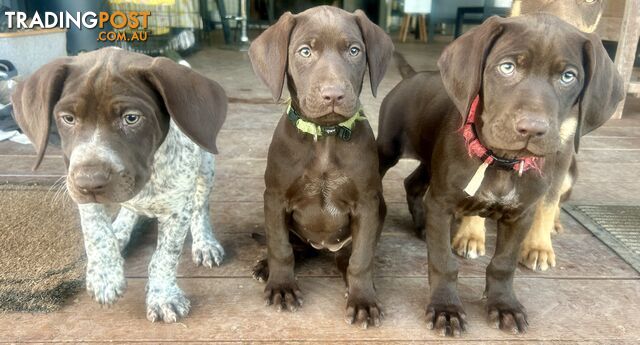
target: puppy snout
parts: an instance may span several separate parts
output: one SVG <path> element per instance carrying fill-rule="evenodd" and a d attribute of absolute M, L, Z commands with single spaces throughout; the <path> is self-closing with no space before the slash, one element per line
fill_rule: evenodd
<path fill-rule="evenodd" d="M 78 191 L 83 194 L 96 194 L 104 191 L 110 181 L 111 175 L 109 169 L 99 166 L 83 166 L 85 167 L 80 167 L 74 175 L 74 183 Z"/>
<path fill-rule="evenodd" d="M 329 104 L 336 105 L 341 104 L 345 97 L 345 92 L 344 88 L 342 88 L 335 86 L 326 86 L 321 89 L 321 96 L 325 104 Z"/>
<path fill-rule="evenodd" d="M 542 137 L 548 132 L 549 128 L 549 122 L 545 119 L 535 116 L 524 116 L 517 120 L 516 125 L 516 130 L 518 134 L 524 137 Z"/>

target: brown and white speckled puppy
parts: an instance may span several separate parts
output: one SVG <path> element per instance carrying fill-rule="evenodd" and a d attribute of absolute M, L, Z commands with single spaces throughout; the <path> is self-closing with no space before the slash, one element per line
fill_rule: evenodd
<path fill-rule="evenodd" d="M 265 175 L 266 188 L 264 199 L 268 259 L 256 266 L 254 276 L 266 280 L 265 297 L 268 304 L 274 304 L 280 309 L 296 310 L 301 305 L 301 295 L 294 276 L 294 251 L 289 239 L 290 232 L 315 248 L 335 252 L 338 266 L 346 280 L 348 289 L 346 322 L 367 325 L 380 325 L 381 311 L 376 297 L 373 279 L 373 260 L 385 213 L 374 134 L 368 122 L 355 120 L 349 132 L 337 125 L 348 119 L 357 119 L 361 107 L 359 99 L 367 65 L 374 96 L 393 51 L 391 39 L 360 10 L 352 14 L 334 7 L 320 6 L 295 15 L 287 13 L 252 43 L 249 53 L 255 71 L 269 87 L 275 100 L 280 98 L 285 78 L 291 97 L 291 109 L 281 117 L 270 144 Z M 302 131 L 300 121 L 313 128 L 324 126 L 322 135 L 316 136 Z"/>
<path fill-rule="evenodd" d="M 485 294 L 490 322 L 509 332 L 524 332 L 527 326 L 526 314 L 513 289 L 513 280 L 522 243 L 536 219 L 536 203 L 551 191 L 556 196 L 581 137 L 604 123 L 613 113 L 622 96 L 622 80 L 597 36 L 583 33 L 554 16 L 539 14 L 505 19 L 494 16 L 448 45 L 438 62 L 440 72 L 421 72 L 405 79 L 388 94 L 381 105 L 378 144 L 381 170 L 383 174 L 403 156 L 419 159 L 420 165 L 405 181 L 408 203 L 417 229 L 426 233 L 429 265 L 430 300 L 427 310 L 428 326 L 448 335 L 458 335 L 465 329 L 466 317 L 457 290 L 457 261 L 451 249 L 451 229 L 457 229 L 462 217 L 477 216 L 495 218 L 498 224 L 496 250 L 487 268 Z M 486 155 L 480 155 L 479 145 L 491 151 Z"/>
<path fill-rule="evenodd" d="M 188 313 L 191 304 L 177 284 L 176 269 L 187 232 L 191 229 L 193 262 L 210 267 L 221 262 L 224 252 L 212 232 L 208 199 L 213 184 L 215 143 L 216 136 L 225 119 L 227 106 L 226 94 L 218 84 L 197 73 L 166 58 L 155 58 L 114 48 L 106 48 L 74 57 L 62 58 L 45 65 L 19 85 L 12 99 L 15 119 L 38 151 L 37 167 L 45 152 L 52 118 L 60 134 L 67 171 L 66 183 L 68 192 L 79 208 L 87 256 L 86 286 L 89 293 L 101 304 L 112 304 L 123 294 L 126 285 L 121 252 L 128 242 L 131 232 L 141 215 L 159 219 L 158 245 L 150 263 L 146 297 L 147 317 L 150 321 L 174 322 Z M 121 209 L 113 224 L 105 209 L 105 204 L 119 204 Z"/>

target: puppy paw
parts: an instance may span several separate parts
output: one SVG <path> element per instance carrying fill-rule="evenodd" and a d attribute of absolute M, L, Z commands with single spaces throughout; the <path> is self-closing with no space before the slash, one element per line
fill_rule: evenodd
<path fill-rule="evenodd" d="M 535 271 L 545 271 L 551 267 L 555 267 L 556 265 L 555 254 L 550 239 L 546 240 L 538 240 L 534 241 L 527 238 L 523 244 L 520 254 L 519 262 L 526 267 Z"/>
<path fill-rule="evenodd" d="M 192 259 L 196 266 L 200 266 L 201 265 L 209 268 L 213 267 L 214 263 L 218 266 L 221 264 L 225 253 L 223 248 L 217 240 L 213 239 L 202 239 L 198 240 L 194 240 L 192 244 Z"/>
<path fill-rule="evenodd" d="M 190 302 L 185 296 L 182 290 L 175 284 L 150 285 L 147 288 L 146 304 L 147 308 L 147 319 L 152 322 L 163 321 L 166 323 L 174 323 L 180 318 L 185 317 L 188 313 L 190 309 Z"/>
<path fill-rule="evenodd" d="M 287 310 L 291 312 L 295 312 L 302 306 L 303 302 L 302 293 L 295 282 L 281 283 L 276 283 L 268 282 L 264 292 L 264 298 L 266 306 L 274 305 L 277 311 Z"/>
<path fill-rule="evenodd" d="M 363 329 L 367 329 L 371 325 L 375 327 L 379 327 L 384 316 L 384 314 L 375 298 L 367 299 L 369 298 L 359 298 L 349 295 L 347 298 L 347 305 L 345 317 L 346 323 L 351 324 L 360 325 Z"/>
<path fill-rule="evenodd" d="M 559 234 L 563 232 L 564 232 L 564 228 L 559 219 L 558 219 L 554 221 L 553 233 L 555 234 Z"/>
<path fill-rule="evenodd" d="M 500 329 L 506 332 L 513 334 L 525 333 L 528 327 L 528 323 L 525 308 L 515 300 L 511 302 L 502 302 L 498 301 L 494 302 L 490 302 L 487 304 L 488 318 L 489 325 L 497 329 Z"/>
<path fill-rule="evenodd" d="M 426 310 L 427 328 L 435 331 L 442 336 L 459 337 L 465 332 L 467 327 L 466 314 L 460 304 L 454 303 L 449 304 L 439 303 L 430 303 Z"/>
<path fill-rule="evenodd" d="M 471 217 L 464 217 L 457 232 L 456 233 L 452 241 L 452 247 L 454 252 L 458 255 L 465 258 L 472 259 L 485 255 L 485 238 L 484 219 L 480 217 L 475 216 Z"/>
<path fill-rule="evenodd" d="M 252 277 L 260 282 L 264 282 L 268 281 L 269 274 L 269 270 L 268 263 L 267 259 L 261 259 L 263 260 L 258 260 L 256 264 L 253 266 L 252 271 Z"/>
<path fill-rule="evenodd" d="M 110 305 L 114 303 L 123 295 L 126 288 L 126 282 L 123 270 L 122 265 L 113 265 L 113 266 L 102 268 L 97 268 L 89 267 L 87 271 L 86 282 L 86 287 L 87 291 L 92 298 L 99 303 L 105 305 Z"/>

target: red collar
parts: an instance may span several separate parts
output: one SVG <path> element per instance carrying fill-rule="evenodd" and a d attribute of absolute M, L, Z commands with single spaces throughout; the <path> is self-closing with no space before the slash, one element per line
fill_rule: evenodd
<path fill-rule="evenodd" d="M 487 148 L 479 141 L 475 127 L 475 119 L 480 98 L 479 94 L 473 101 L 465 124 L 462 129 L 462 133 L 465 140 L 466 146 L 470 157 L 478 157 L 487 165 L 496 167 L 505 170 L 516 170 L 520 175 L 525 171 L 533 169 L 542 175 L 541 168 L 544 162 L 544 158 L 531 156 L 514 159 L 509 159 L 496 156 L 491 150 Z"/>

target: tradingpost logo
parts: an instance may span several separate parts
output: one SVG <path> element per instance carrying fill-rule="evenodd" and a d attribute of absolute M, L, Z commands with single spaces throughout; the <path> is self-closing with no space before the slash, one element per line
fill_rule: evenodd
<path fill-rule="evenodd" d="M 35 12 L 29 21 L 26 13 L 17 11 L 7 11 L 3 14 L 8 17 L 8 29 L 12 30 L 39 29 L 51 29 L 55 28 L 68 29 L 75 27 L 79 29 L 93 29 L 97 27 L 105 30 L 99 32 L 97 41 L 146 41 L 148 38 L 148 19 L 151 15 L 150 11 L 137 11 L 89 12 Z M 114 30 L 106 30 L 105 27 L 109 23 Z"/>

